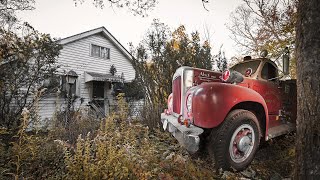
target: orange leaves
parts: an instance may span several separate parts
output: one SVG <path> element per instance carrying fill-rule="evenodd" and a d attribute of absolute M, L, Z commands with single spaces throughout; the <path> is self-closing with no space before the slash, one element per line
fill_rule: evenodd
<path fill-rule="evenodd" d="M 152 105 L 163 107 L 166 103 L 167 97 L 171 92 L 172 88 L 172 77 L 178 67 L 182 66 L 188 66 L 211 69 L 211 50 L 209 42 L 205 41 L 203 46 L 200 41 L 200 36 L 198 32 L 191 33 L 191 36 L 186 32 L 186 28 L 182 25 L 177 28 L 171 33 L 168 27 L 155 19 L 152 25 L 145 37 L 146 37 L 139 45 L 136 49 L 132 48 L 136 57 L 133 61 L 133 64 L 141 83 L 145 89 L 147 96 L 147 101 Z"/>

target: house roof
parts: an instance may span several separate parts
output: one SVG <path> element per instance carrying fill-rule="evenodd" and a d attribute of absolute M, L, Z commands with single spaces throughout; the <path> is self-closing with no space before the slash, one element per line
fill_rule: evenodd
<path fill-rule="evenodd" d="M 132 59 L 132 55 L 124 47 L 106 28 L 102 26 L 103 27 L 101 27 L 87 31 L 74 35 L 61 39 L 58 42 L 63 45 L 66 44 L 82 39 L 88 37 L 92 35 L 101 33 L 106 37 L 112 41 L 120 50 L 123 54 L 127 56 L 131 61 Z"/>

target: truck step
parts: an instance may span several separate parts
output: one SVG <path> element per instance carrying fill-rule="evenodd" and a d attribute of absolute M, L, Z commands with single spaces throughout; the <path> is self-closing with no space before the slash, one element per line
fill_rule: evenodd
<path fill-rule="evenodd" d="M 284 124 L 270 128 L 269 127 L 268 134 L 268 140 L 284 134 L 287 134 L 295 130 L 295 125 L 291 123 L 287 123 L 285 124 Z"/>

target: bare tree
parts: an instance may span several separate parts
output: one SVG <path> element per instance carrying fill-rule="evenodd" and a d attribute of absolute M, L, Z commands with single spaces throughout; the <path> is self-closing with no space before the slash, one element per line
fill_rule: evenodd
<path fill-rule="evenodd" d="M 147 12 L 151 10 L 156 6 L 157 2 L 157 0 L 93 0 L 93 5 L 98 8 L 103 8 L 107 5 L 111 6 L 109 7 L 125 8 L 131 12 L 135 15 L 139 15 L 143 17 L 147 15 Z M 75 4 L 76 5 L 84 3 L 84 2 L 88 0 L 74 0 Z"/>
<path fill-rule="evenodd" d="M 18 0 L 20 1 L 14 0 L 0 0 L 0 24 L 2 27 L 3 28 L 7 28 L 7 30 L 11 29 L 14 25 L 17 25 L 18 19 L 16 15 L 16 12 L 20 11 L 33 10 L 35 1 L 33 0 Z"/>
<path fill-rule="evenodd" d="M 143 17 L 147 16 L 148 12 L 152 10 L 155 8 L 158 2 L 158 0 L 93 0 L 93 5 L 98 8 L 103 8 L 107 5 L 109 5 L 111 7 L 124 8 L 135 15 L 138 15 Z M 206 9 L 206 4 L 209 3 L 209 0 L 201 0 L 202 4 L 204 9 L 208 11 L 207 7 Z M 75 4 L 76 5 L 84 3 L 84 2 L 88 0 L 74 0 Z"/>
<path fill-rule="evenodd" d="M 320 10 L 320 4 L 318 0 L 300 0 L 298 8 L 297 28 L 296 45 L 296 54 L 298 66 L 297 65 L 298 85 L 297 93 L 298 97 L 297 128 L 296 155 L 296 170 L 295 175 L 296 179 L 320 179 L 320 75 L 319 71 L 320 67 Z"/>
<path fill-rule="evenodd" d="M 261 50 L 265 49 L 269 52 L 271 57 L 277 60 L 281 55 L 284 48 L 289 46 L 290 50 L 294 50 L 295 34 L 296 12 L 297 1 L 295 0 L 243 0 L 244 4 L 240 5 L 231 15 L 231 22 L 228 27 L 232 34 L 232 38 L 245 54 L 255 53 L 257 56 Z M 295 59 L 293 56 L 293 61 L 291 71 L 292 76 L 295 77 Z M 276 60 L 276 63 L 280 64 L 280 62 Z"/>

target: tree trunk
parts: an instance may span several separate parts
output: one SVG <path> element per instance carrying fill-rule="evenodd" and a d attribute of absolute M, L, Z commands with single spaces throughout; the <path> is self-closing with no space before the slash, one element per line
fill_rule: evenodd
<path fill-rule="evenodd" d="M 297 127 L 296 152 L 296 160 L 295 179 L 320 179 L 320 4 L 319 0 L 300 0 L 298 7 L 298 12 L 296 40 L 297 73 L 297 94 L 298 98 Z"/>

